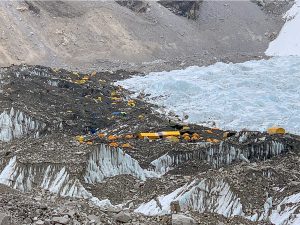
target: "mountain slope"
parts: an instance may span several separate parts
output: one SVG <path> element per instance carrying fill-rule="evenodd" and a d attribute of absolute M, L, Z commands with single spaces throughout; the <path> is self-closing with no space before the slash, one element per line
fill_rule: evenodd
<path fill-rule="evenodd" d="M 259 6 L 252 2 L 203 2 L 200 7 L 199 18 L 196 22 L 174 14 L 166 8 L 156 2 L 149 2 L 148 10 L 144 13 L 137 13 L 114 2 L 64 2 L 60 1 L 54 2 L 6 2 L 1 1 L 0 6 L 0 54 L 0 65 L 5 66 L 12 64 L 24 63 L 63 67 L 85 69 L 89 67 L 99 67 L 112 66 L 111 62 L 120 63 L 138 63 L 160 59 L 167 60 L 172 60 L 177 57 L 181 58 L 198 55 L 198 58 L 207 58 L 208 52 L 211 58 L 215 56 L 222 58 L 227 57 L 236 58 L 236 55 L 263 55 L 269 41 L 266 34 L 273 32 L 278 32 L 281 27 L 281 16 L 267 15 Z"/>

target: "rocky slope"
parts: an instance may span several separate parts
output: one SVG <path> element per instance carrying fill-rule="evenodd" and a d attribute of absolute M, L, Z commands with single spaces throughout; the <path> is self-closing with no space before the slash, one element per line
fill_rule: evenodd
<path fill-rule="evenodd" d="M 0 66 L 24 63 L 85 70 L 113 68 L 138 66 L 141 70 L 147 66 L 164 68 L 163 61 L 169 61 L 178 66 L 185 60 L 190 64 L 201 64 L 219 60 L 239 61 L 254 57 L 263 56 L 269 42 L 270 35 L 276 35 L 279 31 L 283 22 L 280 14 L 277 14 L 278 8 L 283 9 L 282 4 L 271 7 L 268 12 L 254 2 L 247 1 L 237 2 L 223 2 L 205 1 L 196 6 L 197 20 L 190 20 L 173 12 L 177 5 L 162 4 L 152 1 L 141 4 L 146 4 L 146 9 L 140 12 L 112 1 L 106 2 L 71 2 L 67 1 L 11 2 L 1 1 L 0 6 L 0 60 Z M 180 3 L 177 8 L 183 12 Z M 149 65 L 144 63 L 156 61 Z M 288 2 L 284 6 L 289 7 Z"/>

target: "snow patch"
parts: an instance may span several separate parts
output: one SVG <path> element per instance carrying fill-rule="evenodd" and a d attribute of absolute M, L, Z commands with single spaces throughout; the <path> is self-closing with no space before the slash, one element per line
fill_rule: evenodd
<path fill-rule="evenodd" d="M 269 44 L 269 46 L 265 53 L 269 56 L 286 56 L 295 55 L 300 56 L 300 0 L 295 0 L 295 2 L 293 6 L 283 17 L 286 21 L 277 38 Z"/>

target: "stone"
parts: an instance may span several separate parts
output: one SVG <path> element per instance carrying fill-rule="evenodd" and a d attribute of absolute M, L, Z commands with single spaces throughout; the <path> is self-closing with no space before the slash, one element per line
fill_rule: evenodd
<path fill-rule="evenodd" d="M 73 220 L 73 225 L 81 225 L 81 223 L 76 220 Z"/>
<path fill-rule="evenodd" d="M 119 212 L 115 217 L 115 220 L 118 222 L 125 223 L 129 222 L 132 218 L 130 214 L 130 213 L 122 211 L 123 212 Z"/>
<path fill-rule="evenodd" d="M 4 213 L 0 213 L 0 225 L 13 225 L 13 223 L 11 221 L 11 216 L 8 215 Z"/>
<path fill-rule="evenodd" d="M 112 213 L 119 213 L 122 209 L 119 207 L 107 207 L 109 208 L 105 209 L 105 211 Z"/>
<path fill-rule="evenodd" d="M 185 215 L 179 214 L 173 214 L 172 217 L 172 225 L 197 225 L 198 223 L 192 218 Z"/>
<path fill-rule="evenodd" d="M 87 217 L 90 221 L 94 221 L 96 223 L 100 222 L 100 218 L 98 216 L 91 214 L 93 215 L 88 215 Z"/>
<path fill-rule="evenodd" d="M 44 224 L 45 225 L 51 225 L 51 220 L 49 219 L 45 219 Z"/>
<path fill-rule="evenodd" d="M 32 222 L 32 220 L 28 217 L 23 220 L 23 224 L 31 224 Z"/>
<path fill-rule="evenodd" d="M 62 224 L 64 225 L 69 223 L 70 219 L 66 217 L 53 217 L 52 221 L 55 223 Z"/>
<path fill-rule="evenodd" d="M 75 217 L 73 216 L 77 213 L 76 212 L 75 210 L 69 210 L 66 212 L 66 216 L 67 215 L 72 218 L 73 217 Z"/>
<path fill-rule="evenodd" d="M 34 223 L 37 225 L 44 225 L 45 224 L 44 221 L 40 220 L 39 220 Z"/>

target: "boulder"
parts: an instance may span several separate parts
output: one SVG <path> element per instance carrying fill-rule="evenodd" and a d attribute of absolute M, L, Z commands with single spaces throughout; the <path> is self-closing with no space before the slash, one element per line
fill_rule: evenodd
<path fill-rule="evenodd" d="M 8 215 L 4 213 L 0 213 L 0 225 L 14 225 L 11 220 L 11 216 Z"/>
<path fill-rule="evenodd" d="M 123 212 L 119 212 L 115 217 L 115 220 L 118 222 L 125 223 L 129 222 L 132 218 L 130 214 L 130 213 L 122 211 Z"/>
<path fill-rule="evenodd" d="M 44 225 L 46 223 L 44 221 L 40 220 L 39 220 L 35 222 L 35 225 Z"/>
<path fill-rule="evenodd" d="M 69 223 L 70 219 L 67 217 L 53 217 L 52 221 L 54 222 L 55 225 L 55 223 L 64 225 Z"/>
<path fill-rule="evenodd" d="M 185 215 L 179 214 L 173 214 L 172 217 L 172 225 L 197 225 L 198 223 L 192 218 Z"/>

